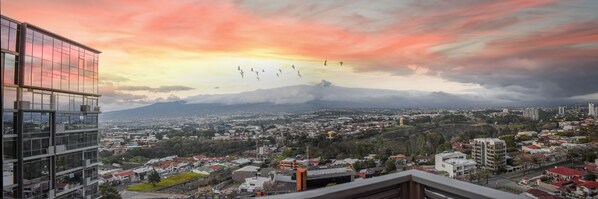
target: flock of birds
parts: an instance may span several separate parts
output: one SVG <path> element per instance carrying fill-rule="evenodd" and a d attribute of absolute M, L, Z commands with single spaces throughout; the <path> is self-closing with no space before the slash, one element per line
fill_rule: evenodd
<path fill-rule="evenodd" d="M 259 82 L 260 79 L 260 77 L 259 75 L 260 71 L 258 70 L 254 70 L 254 68 L 250 68 L 250 72 L 254 72 L 256 74 L 256 78 Z M 241 76 L 241 78 L 243 78 L 245 77 L 245 73 L 241 66 L 238 66 L 237 70 L 238 70 Z M 293 65 L 291 67 L 293 70 L 297 70 L 297 75 L 300 79 L 302 76 L 299 70 Z M 276 75 L 278 78 L 282 74 L 283 70 L 279 68 L 278 71 L 277 73 L 276 71 Z M 323 66 L 327 66 L 328 64 L 326 59 L 323 64 Z M 341 61 L 339 62 L 340 66 L 343 66 L 344 63 Z M 261 70 L 262 74 L 266 73 L 267 72 L 263 69 Z"/>

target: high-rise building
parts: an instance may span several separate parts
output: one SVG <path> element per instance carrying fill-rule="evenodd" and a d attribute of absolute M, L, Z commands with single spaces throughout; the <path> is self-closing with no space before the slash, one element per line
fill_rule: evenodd
<path fill-rule="evenodd" d="M 525 108 L 523 111 L 523 117 L 528 118 L 532 120 L 539 120 L 539 109 L 535 108 Z"/>
<path fill-rule="evenodd" d="M 558 114 L 560 115 L 564 115 L 565 113 L 565 107 L 558 107 Z"/>
<path fill-rule="evenodd" d="M 506 142 L 497 138 L 478 138 L 471 141 L 472 149 L 472 156 L 478 165 L 496 170 L 506 167 Z"/>
<path fill-rule="evenodd" d="M 28 23 L 22 23 L 1 15 L 1 54 L 0 58 L 2 86 L 2 138 L 3 198 L 98 198 L 98 115 L 100 111 L 98 105 L 98 54 L 101 52 Z"/>
<path fill-rule="evenodd" d="M 589 103 L 588 106 L 588 115 L 590 116 L 594 116 L 596 115 L 596 111 L 595 107 L 593 103 Z"/>

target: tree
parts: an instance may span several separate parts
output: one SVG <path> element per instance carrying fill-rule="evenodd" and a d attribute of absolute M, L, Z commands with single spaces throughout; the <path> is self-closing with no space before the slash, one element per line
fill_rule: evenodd
<path fill-rule="evenodd" d="M 107 184 L 103 184 L 99 186 L 99 188 L 101 196 L 102 199 L 123 199 L 115 188 Z"/>
<path fill-rule="evenodd" d="M 396 171 L 397 167 L 396 169 L 396 165 L 394 161 L 395 160 L 387 160 L 385 164 L 385 168 L 387 172 L 391 172 Z"/>
<path fill-rule="evenodd" d="M 589 174 L 588 172 L 585 176 L 584 174 L 584 179 L 587 180 L 591 181 L 595 181 L 597 177 L 594 173 L 589 172 Z"/>
<path fill-rule="evenodd" d="M 148 179 L 149 183 L 150 183 L 155 187 L 157 183 L 159 183 L 161 179 L 159 174 L 154 168 L 150 173 L 148 177 Z"/>

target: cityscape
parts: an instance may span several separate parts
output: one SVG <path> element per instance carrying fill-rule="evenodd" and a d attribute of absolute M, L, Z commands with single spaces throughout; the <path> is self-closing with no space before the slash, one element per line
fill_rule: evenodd
<path fill-rule="evenodd" d="M 257 198 L 387 198 L 444 199 L 457 198 L 598 199 L 598 2 L 591 0 L 553 1 L 546 0 L 472 1 L 255 1 L 153 0 L 135 1 L 113 0 L 81 1 L 1 0 L 1 18 L 0 60 L 2 87 L 2 198 L 113 199 L 179 198 L 184 199 Z"/>

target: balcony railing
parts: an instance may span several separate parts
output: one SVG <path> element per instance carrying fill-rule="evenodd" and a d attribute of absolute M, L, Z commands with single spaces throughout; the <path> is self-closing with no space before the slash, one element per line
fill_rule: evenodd
<path fill-rule="evenodd" d="M 460 198 L 482 199 L 499 198 L 522 199 L 526 197 L 481 186 L 448 178 L 418 170 L 410 170 L 406 171 L 382 176 L 356 182 L 342 184 L 334 186 L 308 191 L 288 194 L 269 196 L 268 199 L 299 198 L 324 198 L 328 199 L 361 198 L 370 198 L 374 199 L 383 198 L 419 199 L 432 198 L 437 199 Z"/>

